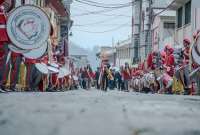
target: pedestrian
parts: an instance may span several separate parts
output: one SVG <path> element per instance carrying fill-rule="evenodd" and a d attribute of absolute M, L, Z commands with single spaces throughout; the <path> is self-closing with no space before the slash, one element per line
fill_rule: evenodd
<path fill-rule="evenodd" d="M 115 76 L 116 84 L 117 88 L 119 91 L 122 90 L 122 76 L 120 71 L 116 71 Z"/>
<path fill-rule="evenodd" d="M 109 88 L 110 90 L 114 90 L 115 86 L 114 82 L 115 84 L 114 74 L 114 70 L 113 69 L 109 69 L 109 71 L 108 71 L 110 75 L 109 82 Z"/>
<path fill-rule="evenodd" d="M 102 80 L 102 84 L 101 88 L 103 91 L 107 91 L 108 86 L 109 74 L 109 70 L 107 65 L 104 65 L 103 70 Z"/>
<path fill-rule="evenodd" d="M 100 86 L 98 82 L 99 82 L 100 72 L 100 68 L 98 66 L 97 69 L 95 73 L 95 84 L 97 89 L 100 89 Z"/>
<path fill-rule="evenodd" d="M 129 90 L 130 84 L 130 80 L 132 79 L 131 72 L 130 68 L 128 63 L 125 63 L 125 67 L 123 71 L 123 75 L 124 83 L 125 91 L 129 92 L 130 88 Z"/>
<path fill-rule="evenodd" d="M 163 89 L 165 93 L 172 94 L 172 85 L 170 83 L 171 79 L 173 81 L 172 77 L 174 76 L 175 64 L 175 59 L 173 54 L 174 50 L 171 46 L 172 45 L 167 45 L 166 44 L 165 49 L 166 54 L 164 62 L 164 66 L 163 66 L 166 73 L 166 75 L 164 74 L 166 76 L 162 77 L 165 79 L 163 79 L 164 89 Z"/>
<path fill-rule="evenodd" d="M 183 41 L 184 45 L 183 55 L 182 70 L 180 71 L 183 71 L 179 73 L 181 73 L 181 79 L 183 83 L 184 87 L 184 91 L 185 89 L 184 93 L 185 95 L 189 95 L 190 94 L 191 84 L 189 74 L 190 73 L 189 69 L 189 65 L 190 53 L 189 55 L 190 51 L 190 45 L 191 43 L 189 39 L 187 38 L 186 37 Z"/>
<path fill-rule="evenodd" d="M 89 79 L 90 79 L 89 73 L 87 67 L 84 67 L 81 75 L 82 81 L 82 82 L 83 89 L 89 89 L 89 85 L 90 81 Z"/>

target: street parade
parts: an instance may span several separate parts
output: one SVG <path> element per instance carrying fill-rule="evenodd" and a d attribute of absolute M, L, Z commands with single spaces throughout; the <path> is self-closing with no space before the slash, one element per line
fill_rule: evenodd
<path fill-rule="evenodd" d="M 174 50 L 173 45 L 166 44 L 164 49 L 161 51 L 156 51 L 149 53 L 146 59 L 142 62 L 138 64 L 138 67 L 130 67 L 128 63 L 124 63 L 121 67 L 114 67 L 110 65 L 106 56 L 102 56 L 101 62 L 95 73 L 89 63 L 86 67 L 75 68 L 71 60 L 63 55 L 49 54 L 47 50 L 48 50 L 51 43 L 51 37 L 53 32 L 53 28 L 47 15 L 39 7 L 28 5 L 15 8 L 8 16 L 7 13 L 13 8 L 11 4 L 9 8 L 4 9 L 1 5 L 0 13 L 0 36 L 1 34 L 0 43 L 1 64 L 0 71 L 0 80 L 1 92 L 16 91 L 63 91 L 78 89 L 78 87 L 88 90 L 92 87 L 105 91 L 117 89 L 121 91 L 131 92 L 131 91 L 148 93 L 171 94 L 200 95 L 200 80 L 199 67 L 200 63 L 199 59 L 200 55 L 200 31 L 197 30 L 193 35 L 193 40 L 185 37 L 183 41 L 183 48 Z M 5 2 L 1 0 L 1 4 L 5 4 Z"/>
<path fill-rule="evenodd" d="M 200 19 L 200 0 L 0 0 L 0 135 L 200 135 Z"/>

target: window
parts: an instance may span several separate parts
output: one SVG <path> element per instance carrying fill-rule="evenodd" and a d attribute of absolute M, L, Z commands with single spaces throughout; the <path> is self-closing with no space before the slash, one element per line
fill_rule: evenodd
<path fill-rule="evenodd" d="M 182 27 L 182 18 L 183 12 L 183 8 L 182 7 L 178 9 L 178 15 L 177 22 L 178 20 L 177 25 L 178 28 Z"/>
<path fill-rule="evenodd" d="M 185 4 L 185 24 L 189 24 L 191 21 L 191 1 L 189 1 L 189 2 Z"/>
<path fill-rule="evenodd" d="M 164 24 L 164 28 L 167 29 L 175 29 L 175 23 L 169 22 L 165 22 Z"/>
<path fill-rule="evenodd" d="M 25 4 L 25 0 L 21 0 L 21 5 L 24 5 Z"/>

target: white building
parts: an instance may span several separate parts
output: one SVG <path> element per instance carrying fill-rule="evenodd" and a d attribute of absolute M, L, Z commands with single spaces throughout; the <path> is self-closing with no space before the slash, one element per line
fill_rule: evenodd
<path fill-rule="evenodd" d="M 70 58 L 73 62 L 76 68 L 79 68 L 87 66 L 88 63 L 89 65 L 88 56 L 88 52 L 84 49 L 80 47 L 72 42 L 70 42 L 69 45 L 69 56 Z"/>
<path fill-rule="evenodd" d="M 128 39 L 117 43 L 116 48 L 116 66 L 119 67 L 125 64 L 125 63 L 129 63 L 129 65 L 132 65 L 133 59 L 132 55 L 131 54 L 131 38 L 128 38 Z"/>
<path fill-rule="evenodd" d="M 176 23 L 175 40 L 177 41 L 177 45 L 182 45 L 183 43 L 183 39 L 186 37 L 192 39 L 192 37 L 193 33 L 200 29 L 200 0 L 175 0 L 175 1 L 170 7 L 171 9 L 176 10 Z"/>
<path fill-rule="evenodd" d="M 162 50 L 166 44 L 169 44 L 174 45 L 175 27 L 175 20 L 176 12 L 174 11 L 166 11 L 156 16 L 153 22 L 152 29 L 152 46 L 154 51 L 158 50 Z M 156 14 L 162 11 L 161 9 L 159 10 L 154 10 L 155 14 Z"/>

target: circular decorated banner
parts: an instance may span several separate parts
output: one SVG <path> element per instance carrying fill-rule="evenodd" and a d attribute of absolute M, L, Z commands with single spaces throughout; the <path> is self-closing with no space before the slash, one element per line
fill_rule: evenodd
<path fill-rule="evenodd" d="M 9 37 L 13 44 L 20 48 L 25 49 L 33 49 L 38 48 L 47 41 L 48 38 L 50 33 L 50 24 L 48 16 L 47 16 L 43 10 L 35 6 L 31 5 L 24 5 L 26 6 L 21 6 L 12 11 L 8 18 L 7 25 L 7 32 Z"/>
<path fill-rule="evenodd" d="M 47 42 L 45 42 L 42 46 L 36 49 L 32 49 L 31 51 L 23 53 L 23 55 L 24 57 L 32 59 L 36 59 L 40 58 L 46 53 L 48 46 Z"/>
<path fill-rule="evenodd" d="M 17 53 L 26 53 L 30 51 L 28 50 L 24 50 L 20 48 L 18 48 L 15 46 L 11 44 L 8 45 L 8 46 L 11 51 Z"/>

